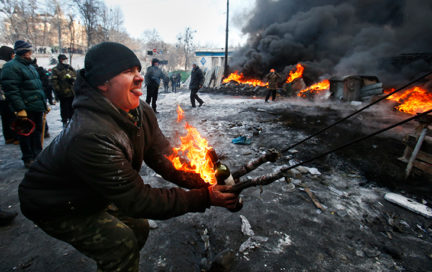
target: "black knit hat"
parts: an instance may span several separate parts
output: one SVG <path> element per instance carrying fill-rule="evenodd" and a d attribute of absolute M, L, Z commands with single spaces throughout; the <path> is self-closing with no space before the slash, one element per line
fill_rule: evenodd
<path fill-rule="evenodd" d="M 66 55 L 62 54 L 60 54 L 59 53 L 58 58 L 59 61 L 68 59 Z"/>
<path fill-rule="evenodd" d="M 8 61 L 12 59 L 12 54 L 14 54 L 14 50 L 10 47 L 6 46 L 2 46 L 1 48 L 0 46 L 0 59 L 6 61 Z"/>
<path fill-rule="evenodd" d="M 159 63 L 160 62 L 157 58 L 153 58 L 151 64 L 152 62 L 152 65 L 153 67 L 155 63 Z"/>
<path fill-rule="evenodd" d="M 126 69 L 136 66 L 141 70 L 141 64 L 134 52 L 127 47 L 119 43 L 111 42 L 102 42 L 90 48 L 85 57 L 85 76 L 89 84 L 95 87 L 102 85 L 106 81 L 112 78 Z"/>
<path fill-rule="evenodd" d="M 32 45 L 29 43 L 22 40 L 17 40 L 15 43 L 14 48 L 14 52 L 18 55 L 22 55 L 27 52 L 32 50 Z"/>

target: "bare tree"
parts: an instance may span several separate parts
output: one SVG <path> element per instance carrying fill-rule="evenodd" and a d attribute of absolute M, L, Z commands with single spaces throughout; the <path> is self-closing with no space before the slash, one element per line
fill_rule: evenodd
<path fill-rule="evenodd" d="M 97 35 L 97 28 L 100 20 L 101 14 L 101 8 L 103 8 L 103 3 L 98 0 L 73 0 L 83 21 L 84 26 L 86 30 L 87 40 L 87 49 L 95 43 Z"/>
<path fill-rule="evenodd" d="M 192 56 L 192 55 L 194 48 L 194 34 L 197 32 L 189 27 L 186 27 L 184 32 L 177 35 L 177 46 L 183 50 L 184 57 L 185 61 L 185 70 L 188 70 L 189 65 L 189 61 Z"/>
<path fill-rule="evenodd" d="M 22 31 L 23 33 L 22 24 L 22 13 L 16 0 L 0 0 L 0 12 L 4 15 L 2 37 L 8 42 L 12 43 L 20 38 Z"/>
<path fill-rule="evenodd" d="M 74 14 L 70 14 L 72 13 L 68 14 L 68 21 L 69 39 L 69 64 L 72 65 L 72 60 L 74 52 L 75 46 L 75 32 L 76 34 L 75 25 Z"/>
<path fill-rule="evenodd" d="M 57 36 L 57 40 L 59 48 L 59 52 L 61 53 L 63 48 L 62 35 L 64 28 L 64 23 L 63 16 L 64 18 L 63 12 L 60 6 L 60 2 L 57 0 L 50 0 L 48 5 L 52 19 L 50 23 L 56 31 Z"/>

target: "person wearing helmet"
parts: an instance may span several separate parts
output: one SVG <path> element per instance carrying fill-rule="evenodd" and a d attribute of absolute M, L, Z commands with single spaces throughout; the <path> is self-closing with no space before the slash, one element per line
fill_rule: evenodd
<path fill-rule="evenodd" d="M 275 70 L 275 69 L 271 68 L 269 72 L 264 78 L 268 83 L 268 89 L 267 94 L 265 100 L 265 102 L 268 102 L 268 99 L 270 98 L 270 94 L 272 97 L 272 101 L 274 101 L 276 97 L 276 91 L 278 88 L 279 83 L 282 78 L 281 77 Z"/>
<path fill-rule="evenodd" d="M 1 75 L 1 82 L 7 99 L 17 118 L 24 119 L 29 119 L 36 124 L 34 132 L 27 136 L 23 135 L 18 135 L 24 165 L 27 169 L 42 149 L 41 137 L 43 122 L 43 115 L 45 111 L 50 111 L 46 103 L 46 99 L 42 84 L 38 74 L 32 63 L 32 45 L 22 40 L 15 41 L 14 50 L 16 55 L 14 59 L 6 63 L 3 67 Z"/>

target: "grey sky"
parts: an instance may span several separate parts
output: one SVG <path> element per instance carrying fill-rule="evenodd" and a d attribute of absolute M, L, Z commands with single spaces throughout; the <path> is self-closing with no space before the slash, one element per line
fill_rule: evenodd
<path fill-rule="evenodd" d="M 177 34 L 183 31 L 188 26 L 197 31 L 195 35 L 195 40 L 202 46 L 207 46 L 224 47 L 225 41 L 226 0 L 104 0 L 108 7 L 114 7 L 118 6 L 122 10 L 124 17 L 124 25 L 128 33 L 132 36 L 138 38 L 147 29 L 156 29 L 159 33 L 164 41 L 170 43 L 175 43 Z M 245 42 L 246 37 L 241 34 L 239 22 L 238 18 L 244 18 L 254 5 L 255 0 L 230 0 L 230 36 L 229 40 L 230 46 L 235 46 Z M 238 19 L 232 20 L 233 16 Z"/>

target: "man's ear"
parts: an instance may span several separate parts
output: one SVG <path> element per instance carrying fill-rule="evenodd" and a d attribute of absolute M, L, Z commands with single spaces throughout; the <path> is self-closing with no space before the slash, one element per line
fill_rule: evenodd
<path fill-rule="evenodd" d="M 106 92 L 108 89 L 108 81 L 104 82 L 104 83 L 105 84 L 97 86 L 98 89 L 104 92 Z"/>

